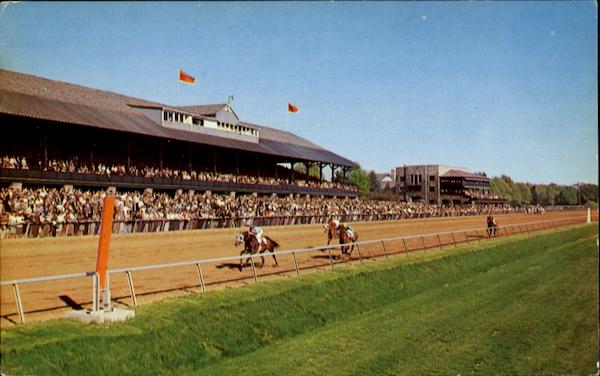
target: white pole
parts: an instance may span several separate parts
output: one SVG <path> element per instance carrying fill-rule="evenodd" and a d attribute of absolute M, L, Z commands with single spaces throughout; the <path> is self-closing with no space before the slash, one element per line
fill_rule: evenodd
<path fill-rule="evenodd" d="M 587 211 L 587 218 L 586 223 L 589 224 L 591 223 L 591 208 L 588 208 Z"/>

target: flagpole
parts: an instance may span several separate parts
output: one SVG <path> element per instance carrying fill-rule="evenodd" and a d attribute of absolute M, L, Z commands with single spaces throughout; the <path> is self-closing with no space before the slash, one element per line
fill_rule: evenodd
<path fill-rule="evenodd" d="M 286 109 L 286 131 L 289 127 L 289 109 L 290 108 Z"/>

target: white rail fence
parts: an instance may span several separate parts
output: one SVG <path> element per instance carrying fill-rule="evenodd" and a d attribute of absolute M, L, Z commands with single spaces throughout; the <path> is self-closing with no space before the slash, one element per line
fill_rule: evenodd
<path fill-rule="evenodd" d="M 383 256 L 386 260 L 391 255 L 406 254 L 417 251 L 425 252 L 429 249 L 447 246 L 457 246 L 462 243 L 480 242 L 482 238 L 506 236 L 522 233 L 542 230 L 579 223 L 585 223 L 585 217 L 573 217 L 561 219 L 524 223 L 497 227 L 495 236 L 488 236 L 488 228 L 480 228 L 414 235 L 356 242 L 342 245 L 334 244 L 327 246 L 278 251 L 273 253 L 269 253 L 195 260 L 190 261 L 125 268 L 109 269 L 108 274 L 126 273 L 130 297 L 135 308 L 138 304 L 132 273 L 136 272 L 190 266 L 195 266 L 202 291 L 206 292 L 207 288 L 202 267 L 203 265 L 234 261 L 250 260 L 252 276 L 243 279 L 252 278 L 257 284 L 258 276 L 254 260 L 257 257 L 279 256 L 291 255 L 295 269 L 278 272 L 283 273 L 293 272 L 300 277 L 300 270 L 304 269 L 324 267 L 324 265 L 311 265 L 301 268 L 297 258 L 298 254 L 327 251 L 330 269 L 334 269 L 335 263 L 331 250 L 345 246 L 355 246 L 358 254 L 358 261 L 362 263 L 364 257 L 373 259 Z M 12 286 L 18 315 L 21 323 L 25 323 L 25 313 L 19 287 L 26 284 L 43 283 L 62 280 L 92 277 L 92 302 L 94 311 L 99 305 L 97 286 L 98 274 L 92 271 L 71 274 L 0 281 L 0 286 Z M 363 257 L 360 246 L 380 244 L 382 253 Z M 402 248 L 394 250 L 386 248 L 386 243 L 402 241 Z M 420 240 L 420 246 L 409 249 L 406 243 L 411 240 Z M 443 244 L 440 236 L 450 236 L 453 242 Z M 425 240 L 437 240 L 437 244 L 427 246 Z M 109 278 L 107 278 L 107 290 L 110 291 Z M 456 235 L 464 236 L 464 240 L 460 238 L 457 240 Z M 349 258 L 346 262 L 357 261 Z M 4 314 L 5 318 L 11 314 Z"/>

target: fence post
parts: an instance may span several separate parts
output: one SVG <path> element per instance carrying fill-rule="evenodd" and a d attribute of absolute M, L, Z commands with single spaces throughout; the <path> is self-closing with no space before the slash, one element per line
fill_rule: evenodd
<path fill-rule="evenodd" d="M 296 272 L 297 276 L 300 276 L 299 269 L 296 256 L 295 253 L 296 252 L 292 252 L 293 259 Z"/>
<path fill-rule="evenodd" d="M 255 283 L 258 283 L 258 280 L 253 257 L 250 257 L 251 262 L 251 266 L 254 280 L 255 280 Z"/>
<path fill-rule="evenodd" d="M 105 278 L 105 287 L 103 293 L 103 307 L 104 311 L 111 311 L 111 304 L 110 283 L 110 274 L 111 273 L 107 272 Z"/>
<path fill-rule="evenodd" d="M 421 236 L 421 240 L 423 248 L 423 251 L 426 252 L 426 249 L 424 240 L 423 236 Z"/>
<path fill-rule="evenodd" d="M 331 250 L 332 249 L 328 248 L 328 252 L 331 266 L 332 271 L 334 269 L 334 265 L 332 257 Z"/>
<path fill-rule="evenodd" d="M 359 256 L 359 260 L 362 265 L 363 262 L 362 257 L 360 249 L 361 248 L 357 245 L 356 244 L 358 254 Z"/>
<path fill-rule="evenodd" d="M 382 246 L 384 254 L 386 260 L 388 259 L 388 255 L 384 244 L 384 241 L 381 241 Z"/>
<path fill-rule="evenodd" d="M 481 240 L 481 237 L 479 233 L 479 231 L 477 228 L 476 233 L 476 234 L 478 242 L 482 241 Z"/>
<path fill-rule="evenodd" d="M 404 248 L 405 255 L 408 255 L 408 251 L 406 243 L 405 238 L 402 239 Z"/>
<path fill-rule="evenodd" d="M 92 281 L 93 287 L 92 292 L 93 296 L 92 297 L 92 311 L 97 312 L 99 308 L 100 303 L 99 284 L 99 275 L 97 272 L 93 274 Z"/>
<path fill-rule="evenodd" d="M 130 293 L 134 307 L 137 307 L 137 299 L 135 293 L 134 286 L 132 278 L 131 271 L 128 270 L 127 272 L 128 282 Z"/>
<path fill-rule="evenodd" d="M 440 250 L 444 249 L 442 247 L 441 239 L 439 234 L 437 234 L 437 236 L 439 244 Z"/>
<path fill-rule="evenodd" d="M 200 280 L 201 286 L 203 292 L 206 292 L 206 288 L 202 270 L 200 264 L 198 263 L 194 264 L 196 265 L 197 272 Z"/>
<path fill-rule="evenodd" d="M 464 234 L 465 234 L 467 244 L 470 244 L 469 241 L 467 232 L 465 230 Z"/>
<path fill-rule="evenodd" d="M 19 316 L 20 319 L 22 324 L 25 324 L 25 318 L 21 300 L 18 284 L 14 282 L 13 286 L 13 290 L 15 297 L 15 299 Z"/>
<path fill-rule="evenodd" d="M 451 235 L 453 242 L 454 246 L 457 247 L 456 241 L 453 233 L 451 231 Z"/>

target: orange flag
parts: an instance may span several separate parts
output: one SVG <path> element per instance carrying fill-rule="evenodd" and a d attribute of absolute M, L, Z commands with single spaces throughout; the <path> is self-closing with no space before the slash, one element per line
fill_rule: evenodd
<path fill-rule="evenodd" d="M 181 70 L 179 70 L 179 81 L 182 82 L 194 85 L 195 83 L 195 78 L 191 76 L 185 72 Z"/>
<path fill-rule="evenodd" d="M 294 113 L 298 112 L 299 111 L 297 107 L 294 105 L 290 103 L 288 103 L 288 111 Z"/>

